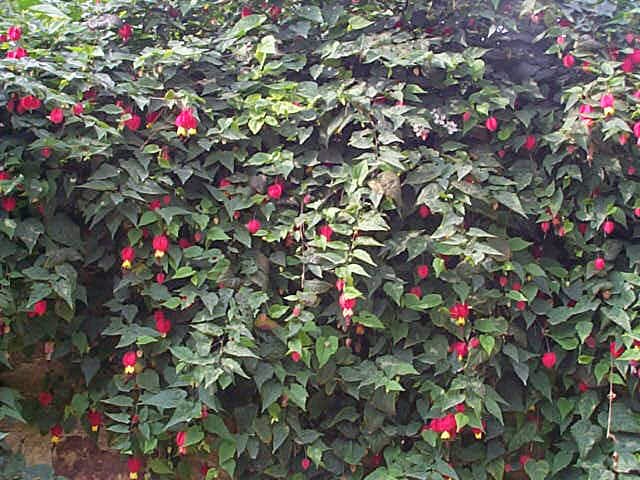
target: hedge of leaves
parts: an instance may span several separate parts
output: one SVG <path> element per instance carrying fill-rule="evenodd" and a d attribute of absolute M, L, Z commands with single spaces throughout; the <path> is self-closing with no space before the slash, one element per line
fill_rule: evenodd
<path fill-rule="evenodd" d="M 2 416 L 31 422 L 56 442 L 77 426 L 109 437 L 109 446 L 127 458 L 131 477 L 342 479 L 633 479 L 639 474 L 638 327 L 640 180 L 640 12 L 633 2 L 568 2 L 311 0 L 272 3 L 153 0 L 53 1 L 15 0 L 0 22 L 0 189 L 1 349 L 4 367 L 44 354 L 67 365 L 66 377 L 49 376 L 36 399 L 5 388 L 0 391 Z M 217 452 L 220 466 L 208 463 L 209 452 Z"/>

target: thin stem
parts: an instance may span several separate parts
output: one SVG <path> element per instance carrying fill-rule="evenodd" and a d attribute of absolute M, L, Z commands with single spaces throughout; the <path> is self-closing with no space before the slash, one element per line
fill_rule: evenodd
<path fill-rule="evenodd" d="M 610 361 L 609 386 L 609 390 L 608 399 L 609 403 L 607 425 L 607 431 L 606 438 L 610 438 L 615 441 L 615 437 L 611 434 L 612 414 L 613 406 L 613 402 L 616 396 L 613 390 L 613 356 L 611 356 Z"/>

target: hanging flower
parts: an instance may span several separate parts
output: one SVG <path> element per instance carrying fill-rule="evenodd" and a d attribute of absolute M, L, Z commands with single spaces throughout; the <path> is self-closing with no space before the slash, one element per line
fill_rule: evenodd
<path fill-rule="evenodd" d="M 141 118 L 138 114 L 129 113 L 129 119 L 123 122 L 126 128 L 127 128 L 131 131 L 136 131 L 140 128 L 141 124 Z"/>
<path fill-rule="evenodd" d="M 332 228 L 327 224 L 323 225 L 318 228 L 318 234 L 326 239 L 327 242 L 330 242 L 332 236 L 334 232 Z"/>
<path fill-rule="evenodd" d="M 50 392 L 46 391 L 44 391 L 39 393 L 38 398 L 39 404 L 44 408 L 48 407 L 52 402 L 53 400 L 53 396 Z"/>
<path fill-rule="evenodd" d="M 152 242 L 152 246 L 154 250 L 154 254 L 155 258 L 159 259 L 163 257 L 167 251 L 169 246 L 169 241 L 166 235 L 163 234 L 155 236 Z"/>
<path fill-rule="evenodd" d="M 129 476 L 130 480 L 138 480 L 138 474 L 142 467 L 142 462 L 139 458 L 135 457 L 130 457 L 127 462 L 129 472 Z"/>
<path fill-rule="evenodd" d="M 57 424 L 50 428 L 51 439 L 51 443 L 55 445 L 55 444 L 59 443 L 64 433 L 62 426 L 59 424 Z"/>
<path fill-rule="evenodd" d="M 457 424 L 455 416 L 452 412 L 442 417 L 433 419 L 429 422 L 428 429 L 436 433 L 440 434 L 440 438 L 444 440 L 454 440 L 457 432 Z"/>
<path fill-rule="evenodd" d="M 177 448 L 178 446 L 178 451 L 179 455 L 185 455 L 187 452 L 186 446 L 184 446 L 184 444 L 186 440 L 186 432 L 182 431 L 181 431 L 176 434 L 175 441 Z"/>
<path fill-rule="evenodd" d="M 283 191 L 283 187 L 281 183 L 274 183 L 267 188 L 267 193 L 268 197 L 274 200 L 277 200 L 281 198 Z"/>
<path fill-rule="evenodd" d="M 44 316 L 47 310 L 47 301 L 45 300 L 40 300 L 35 303 L 32 310 L 27 314 L 31 318 Z"/>
<path fill-rule="evenodd" d="M 485 126 L 489 132 L 495 132 L 498 128 L 498 120 L 494 117 L 492 116 L 486 119 Z"/>
<path fill-rule="evenodd" d="M 449 348 L 449 352 L 455 352 L 458 361 L 462 361 L 464 357 L 468 355 L 468 348 L 467 344 L 463 341 L 458 341 L 451 344 Z"/>
<path fill-rule="evenodd" d="M 118 31 L 118 34 L 122 40 L 122 41 L 126 43 L 132 37 L 133 33 L 133 27 L 130 25 L 126 23 L 122 25 Z"/>
<path fill-rule="evenodd" d="M 0 201 L 0 205 L 3 210 L 9 213 L 16 209 L 17 203 L 16 199 L 13 197 L 3 197 Z"/>
<path fill-rule="evenodd" d="M 22 35 L 22 30 L 20 26 L 10 26 L 7 32 L 7 36 L 8 40 L 13 41 L 19 41 Z"/>
<path fill-rule="evenodd" d="M 614 96 L 610 93 L 606 93 L 601 97 L 600 104 L 601 108 L 603 108 L 605 116 L 610 116 L 616 111 L 614 106 L 615 100 Z"/>
<path fill-rule="evenodd" d="M 54 108 L 50 113 L 48 119 L 54 124 L 59 124 L 63 122 L 64 120 L 64 113 L 62 109 L 60 108 Z"/>
<path fill-rule="evenodd" d="M 122 358 L 122 363 L 124 367 L 124 373 L 128 375 L 135 373 L 135 367 L 137 360 L 137 356 L 135 351 L 129 351 L 124 354 Z"/>
<path fill-rule="evenodd" d="M 28 52 L 23 48 L 22 47 L 18 47 L 13 50 L 11 50 L 7 51 L 6 56 L 7 59 L 13 59 L 18 60 L 28 56 Z"/>
<path fill-rule="evenodd" d="M 253 235 L 259 231 L 261 227 L 261 222 L 257 219 L 253 219 L 249 220 L 246 225 L 245 225 L 250 234 Z"/>
<path fill-rule="evenodd" d="M 182 137 L 186 137 L 197 134 L 198 119 L 193 115 L 193 111 L 191 108 L 187 108 L 182 110 L 175 120 L 175 125 L 177 128 L 177 135 Z"/>
<path fill-rule="evenodd" d="M 135 249 L 131 246 L 125 246 L 121 251 L 121 258 L 122 262 L 121 267 L 124 269 L 129 269 L 132 267 L 132 263 L 135 258 Z"/>
<path fill-rule="evenodd" d="M 19 103 L 19 108 L 26 111 L 32 111 L 40 108 L 41 104 L 41 100 L 36 97 L 32 95 L 29 95 L 24 97 L 20 98 Z"/>
<path fill-rule="evenodd" d="M 451 319 L 456 325 L 460 326 L 464 326 L 469 315 L 470 311 L 469 306 L 463 303 L 456 303 L 449 309 Z"/>
<path fill-rule="evenodd" d="M 89 410 L 87 414 L 87 416 L 91 429 L 93 432 L 97 432 L 103 420 L 102 413 L 98 411 L 94 410 Z"/>
<path fill-rule="evenodd" d="M 171 328 L 171 321 L 165 317 L 164 311 L 160 310 L 154 311 L 154 317 L 156 328 L 156 330 L 160 333 L 162 337 L 166 337 L 166 335 L 170 332 Z"/>

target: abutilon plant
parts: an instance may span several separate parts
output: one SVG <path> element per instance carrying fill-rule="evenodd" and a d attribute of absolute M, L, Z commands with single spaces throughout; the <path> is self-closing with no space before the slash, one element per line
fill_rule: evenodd
<path fill-rule="evenodd" d="M 416 477 L 470 480 L 632 479 L 640 472 L 636 442 L 639 362 L 637 340 L 640 122 L 638 13 L 634 3 L 573 0 L 420 2 L 335 0 L 234 2 L 142 0 L 7 0 L 0 35 L 0 369 L 32 368 L 35 390 L 11 383 L 14 374 L 1 375 L 0 420 L 23 419 L 65 451 L 72 430 L 122 456 L 122 470 L 130 479 L 191 477 L 391 480 Z M 18 460 L 0 451 L 0 478 L 43 476 L 37 469 L 11 470 Z"/>

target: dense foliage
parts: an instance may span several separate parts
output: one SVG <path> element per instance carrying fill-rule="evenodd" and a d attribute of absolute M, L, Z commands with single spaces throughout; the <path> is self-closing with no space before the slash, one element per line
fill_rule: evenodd
<path fill-rule="evenodd" d="M 640 473 L 637 389 L 640 331 L 638 325 L 640 178 L 637 171 L 640 133 L 640 11 L 629 2 L 575 0 L 568 2 L 311 0 L 272 3 L 153 0 L 51 1 L 15 0 L 0 22 L 0 179 L 1 359 L 4 366 L 44 353 L 69 367 L 66 378 L 49 377 L 36 399 L 5 388 L 0 390 L 1 416 L 34 423 L 55 442 L 76 427 L 108 434 L 110 446 L 128 458 L 131 477 L 233 478 L 458 479 L 632 479 Z M 208 462 L 216 451 L 220 466 Z"/>

